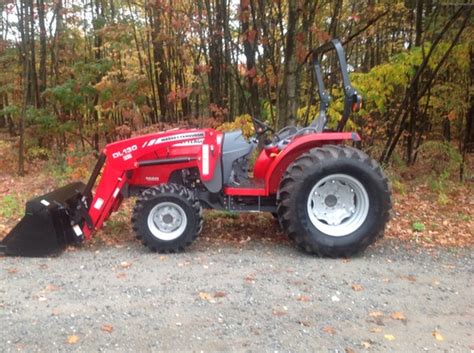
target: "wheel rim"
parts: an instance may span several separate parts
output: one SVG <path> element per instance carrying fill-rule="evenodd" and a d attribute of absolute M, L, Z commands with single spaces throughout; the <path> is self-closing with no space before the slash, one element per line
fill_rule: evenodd
<path fill-rule="evenodd" d="M 169 202 L 163 202 L 154 206 L 149 213 L 147 222 L 149 230 L 157 239 L 167 241 L 173 240 L 179 237 L 184 231 L 187 225 L 187 217 L 182 207 L 175 203 Z"/>
<path fill-rule="evenodd" d="M 317 182 L 312 189 L 309 195 L 307 203 L 307 210 L 311 222 L 317 229 L 326 234 L 332 236 L 339 237 L 348 235 L 357 230 L 363 223 L 367 217 L 369 208 L 369 198 L 366 189 L 358 180 L 351 176 L 344 174 L 334 174 L 325 177 Z"/>

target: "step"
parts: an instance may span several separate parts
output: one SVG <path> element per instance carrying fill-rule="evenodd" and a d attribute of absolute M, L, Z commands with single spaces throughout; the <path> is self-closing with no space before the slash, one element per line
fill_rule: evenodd
<path fill-rule="evenodd" d="M 259 179 L 249 179 L 240 183 L 240 185 L 224 186 L 224 194 L 228 195 L 237 196 L 266 196 L 265 184 L 263 180 Z"/>

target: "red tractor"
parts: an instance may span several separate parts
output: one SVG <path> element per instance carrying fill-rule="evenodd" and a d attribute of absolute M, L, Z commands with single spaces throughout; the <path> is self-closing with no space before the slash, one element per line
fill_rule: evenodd
<path fill-rule="evenodd" d="M 361 98 L 350 84 L 343 50 L 339 41 L 333 41 L 312 52 L 314 72 L 318 84 L 321 110 L 318 118 L 308 127 L 288 126 L 277 132 L 261 121 L 254 119 L 256 136 L 247 141 L 239 131 L 224 133 L 211 129 L 175 129 L 132 138 L 107 145 L 103 150 L 87 184 L 76 182 L 27 202 L 25 216 L 1 243 L 1 249 L 6 255 L 29 256 L 46 256 L 60 252 L 67 244 L 87 241 L 120 206 L 124 197 L 137 196 L 132 218 L 133 228 L 138 238 L 154 252 L 178 252 L 186 248 L 201 232 L 203 224 L 203 208 L 240 212 L 270 212 L 277 217 L 282 228 L 301 249 L 309 253 L 332 257 L 349 256 L 364 249 L 382 235 L 389 216 L 391 204 L 388 182 L 379 165 L 364 153 L 342 143 L 360 141 L 357 133 L 342 131 L 351 112 L 360 108 Z M 345 101 L 344 114 L 335 131 L 326 129 L 329 96 L 324 87 L 320 64 L 323 54 L 332 48 L 336 50 L 343 78 Z M 258 145 L 263 145 L 252 171 L 248 170 L 251 157 Z M 100 179 L 93 195 L 93 188 L 100 174 Z"/>

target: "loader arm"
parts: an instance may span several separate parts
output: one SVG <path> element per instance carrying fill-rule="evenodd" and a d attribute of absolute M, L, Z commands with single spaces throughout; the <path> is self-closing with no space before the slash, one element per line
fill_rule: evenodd
<path fill-rule="evenodd" d="M 219 134 L 211 129 L 201 129 L 199 130 L 177 130 L 152 134 L 141 136 L 110 144 L 105 147 L 86 187 L 86 192 L 92 192 L 92 188 L 98 178 L 101 171 L 100 179 L 91 202 L 87 205 L 90 224 L 84 222 L 82 230 L 86 239 L 90 238 L 93 231 L 100 228 L 113 212 L 118 209 L 123 199 L 122 189 L 126 186 L 134 183 L 133 173 L 146 167 L 164 168 L 176 164 L 179 168 L 196 166 L 199 170 L 201 180 L 205 183 L 213 179 L 215 170 L 219 163 L 220 153 Z M 194 148 L 192 155 L 182 156 L 176 156 L 173 147 L 183 146 L 183 154 L 189 153 L 189 147 L 196 140 L 200 141 Z M 160 182 L 167 182 L 166 178 Z"/>

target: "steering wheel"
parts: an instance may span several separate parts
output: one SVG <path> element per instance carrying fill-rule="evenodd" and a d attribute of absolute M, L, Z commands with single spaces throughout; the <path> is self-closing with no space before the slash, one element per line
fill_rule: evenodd
<path fill-rule="evenodd" d="M 284 139 L 297 133 L 298 129 L 296 126 L 287 126 L 285 127 L 284 127 L 280 130 L 274 135 L 274 141 L 277 142 L 278 142 Z"/>
<path fill-rule="evenodd" d="M 273 133 L 274 135 L 275 131 L 275 130 L 269 126 L 269 125 L 259 119 L 253 118 L 252 119 L 254 123 L 255 130 L 257 135 L 260 136 L 264 134 L 269 131 Z"/>

